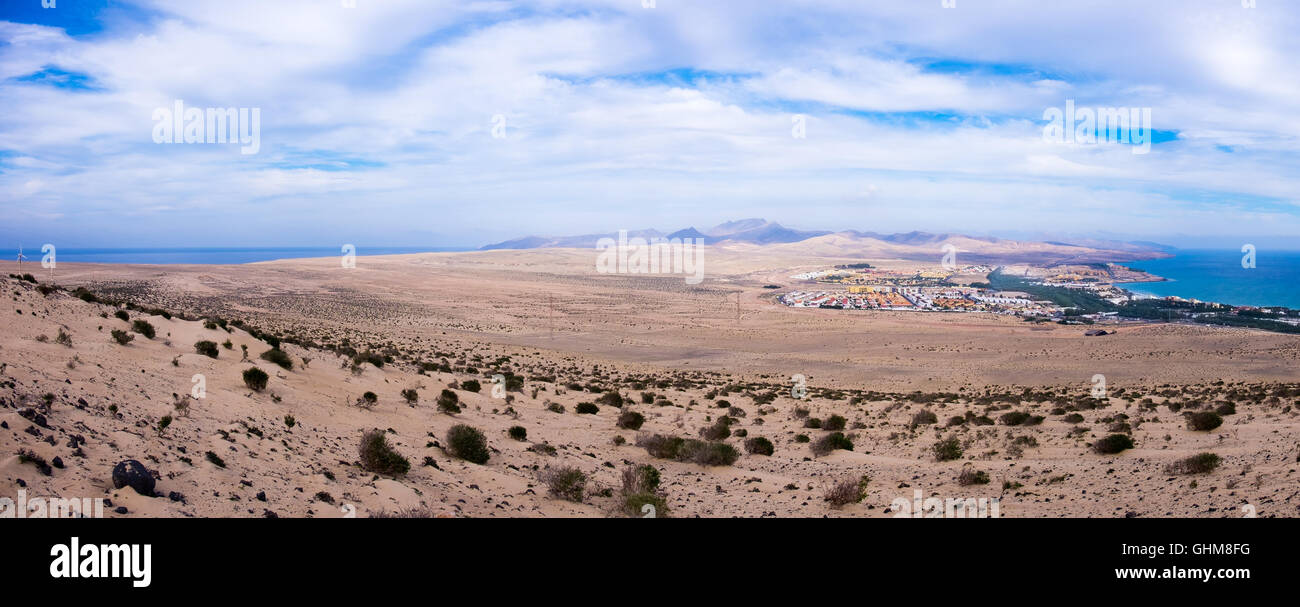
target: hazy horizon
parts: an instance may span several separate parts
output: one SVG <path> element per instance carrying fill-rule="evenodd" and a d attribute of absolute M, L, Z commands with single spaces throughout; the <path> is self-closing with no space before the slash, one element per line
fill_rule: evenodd
<path fill-rule="evenodd" d="M 5 202 L 0 248 L 57 243 L 61 248 L 309 246 L 367 242 L 398 246 L 474 247 L 526 236 L 560 236 L 649 228 L 670 231 L 756 216 L 802 230 L 947 233 L 1029 240 L 1103 239 L 1154 242 L 1182 248 L 1288 247 L 1300 229 L 1300 122 L 1293 105 L 1300 94 L 1298 7 L 1282 3 L 1105 1 L 1086 4 L 964 0 L 955 3 L 810 0 L 795 6 L 725 0 L 701 5 L 662 0 L 540 0 L 529 2 L 343 2 L 292 0 L 61 2 L 47 10 L 36 0 L 0 6 L 0 98 L 9 110 L 0 120 L 0 194 Z M 158 143 L 172 108 L 256 110 L 255 143 Z M 1120 109 L 1135 122 L 1119 141 L 1053 141 L 1047 132 L 1057 111 Z"/>

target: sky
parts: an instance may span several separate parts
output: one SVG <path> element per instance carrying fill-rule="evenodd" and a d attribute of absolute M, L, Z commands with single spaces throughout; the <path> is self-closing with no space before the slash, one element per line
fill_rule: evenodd
<path fill-rule="evenodd" d="M 1284 0 L 1099 0 L 1093 1 L 945 0 L 534 0 L 317 0 L 52 0 L 0 1 L 0 249 L 56 243 L 63 247 L 316 246 L 350 243 L 398 246 L 474 246 L 526 235 L 571 235 L 624 229 L 706 227 L 735 218 L 762 217 L 801 229 L 955 233 L 1018 238 L 1119 238 L 1187 246 L 1300 246 L 1300 3 Z M 158 131 L 178 101 L 191 108 L 232 108 L 259 115 L 256 154 L 237 143 L 172 142 Z M 1151 144 L 1045 137 L 1052 113 L 1077 108 L 1122 108 L 1151 130 Z"/>

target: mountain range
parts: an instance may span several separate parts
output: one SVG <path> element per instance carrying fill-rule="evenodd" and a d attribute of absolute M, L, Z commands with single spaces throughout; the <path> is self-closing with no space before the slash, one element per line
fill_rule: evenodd
<path fill-rule="evenodd" d="M 704 232 L 691 227 L 668 233 L 653 229 L 628 230 L 628 238 L 640 237 L 645 239 L 666 238 L 700 238 L 708 245 L 727 241 L 744 242 L 763 245 L 767 244 L 796 242 L 832 233 L 828 231 L 804 231 L 787 228 L 777 223 L 755 218 L 722 223 Z M 549 248 L 559 247 L 572 248 L 593 248 L 600 238 L 617 238 L 617 233 L 606 233 L 559 237 L 530 236 L 484 246 L 481 250 Z"/>
<path fill-rule="evenodd" d="M 1045 242 L 1021 241 L 954 234 L 937 234 L 917 231 L 891 234 L 846 230 L 837 232 L 797 230 L 760 218 L 749 218 L 722 223 L 702 232 L 691 226 L 667 234 L 655 229 L 628 230 L 628 237 L 650 239 L 698 238 L 711 245 L 738 247 L 762 246 L 797 254 L 833 257 L 868 258 L 930 259 L 946 245 L 953 245 L 968 261 L 995 262 L 1073 263 L 1141 260 L 1168 256 L 1168 247 L 1155 243 L 1087 239 L 1070 242 L 1054 241 Z M 617 232 L 560 237 L 529 236 L 484 246 L 481 250 L 555 248 L 594 248 L 600 238 L 617 238 Z"/>

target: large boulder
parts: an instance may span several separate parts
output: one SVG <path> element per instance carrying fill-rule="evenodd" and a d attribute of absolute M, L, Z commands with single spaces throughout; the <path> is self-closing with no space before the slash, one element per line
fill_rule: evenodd
<path fill-rule="evenodd" d="M 150 470 L 136 460 L 124 460 L 116 465 L 112 472 L 112 480 L 115 488 L 119 489 L 126 486 L 133 488 L 139 494 L 150 497 L 154 496 L 155 480 Z"/>

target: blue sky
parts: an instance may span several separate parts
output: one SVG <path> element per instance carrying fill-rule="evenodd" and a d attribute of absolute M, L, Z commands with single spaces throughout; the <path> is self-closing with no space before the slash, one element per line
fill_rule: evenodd
<path fill-rule="evenodd" d="M 0 248 L 52 241 L 68 248 L 174 246 L 322 246 L 345 242 L 400 246 L 474 246 L 529 234 L 564 235 L 650 227 L 670 230 L 759 215 L 797 228 L 948 232 L 1027 238 L 1097 237 L 1153 240 L 1184 246 L 1259 244 L 1300 248 L 1300 36 L 1300 6 L 1279 0 L 1259 0 L 1255 9 L 1234 0 L 1043 2 L 1027 0 L 960 0 L 949 10 L 937 0 L 659 1 L 644 9 L 641 0 L 357 0 L 355 9 L 338 0 L 58 0 L 48 9 L 38 0 L 4 0 L 0 10 Z M 238 144 L 155 144 L 155 111 L 177 101 L 199 108 L 258 108 L 261 117 L 259 152 L 241 155 Z M 1155 138 L 1145 155 L 1124 143 L 1057 142 L 1043 138 L 1045 112 L 1071 101 L 1080 108 L 1149 109 Z"/>

